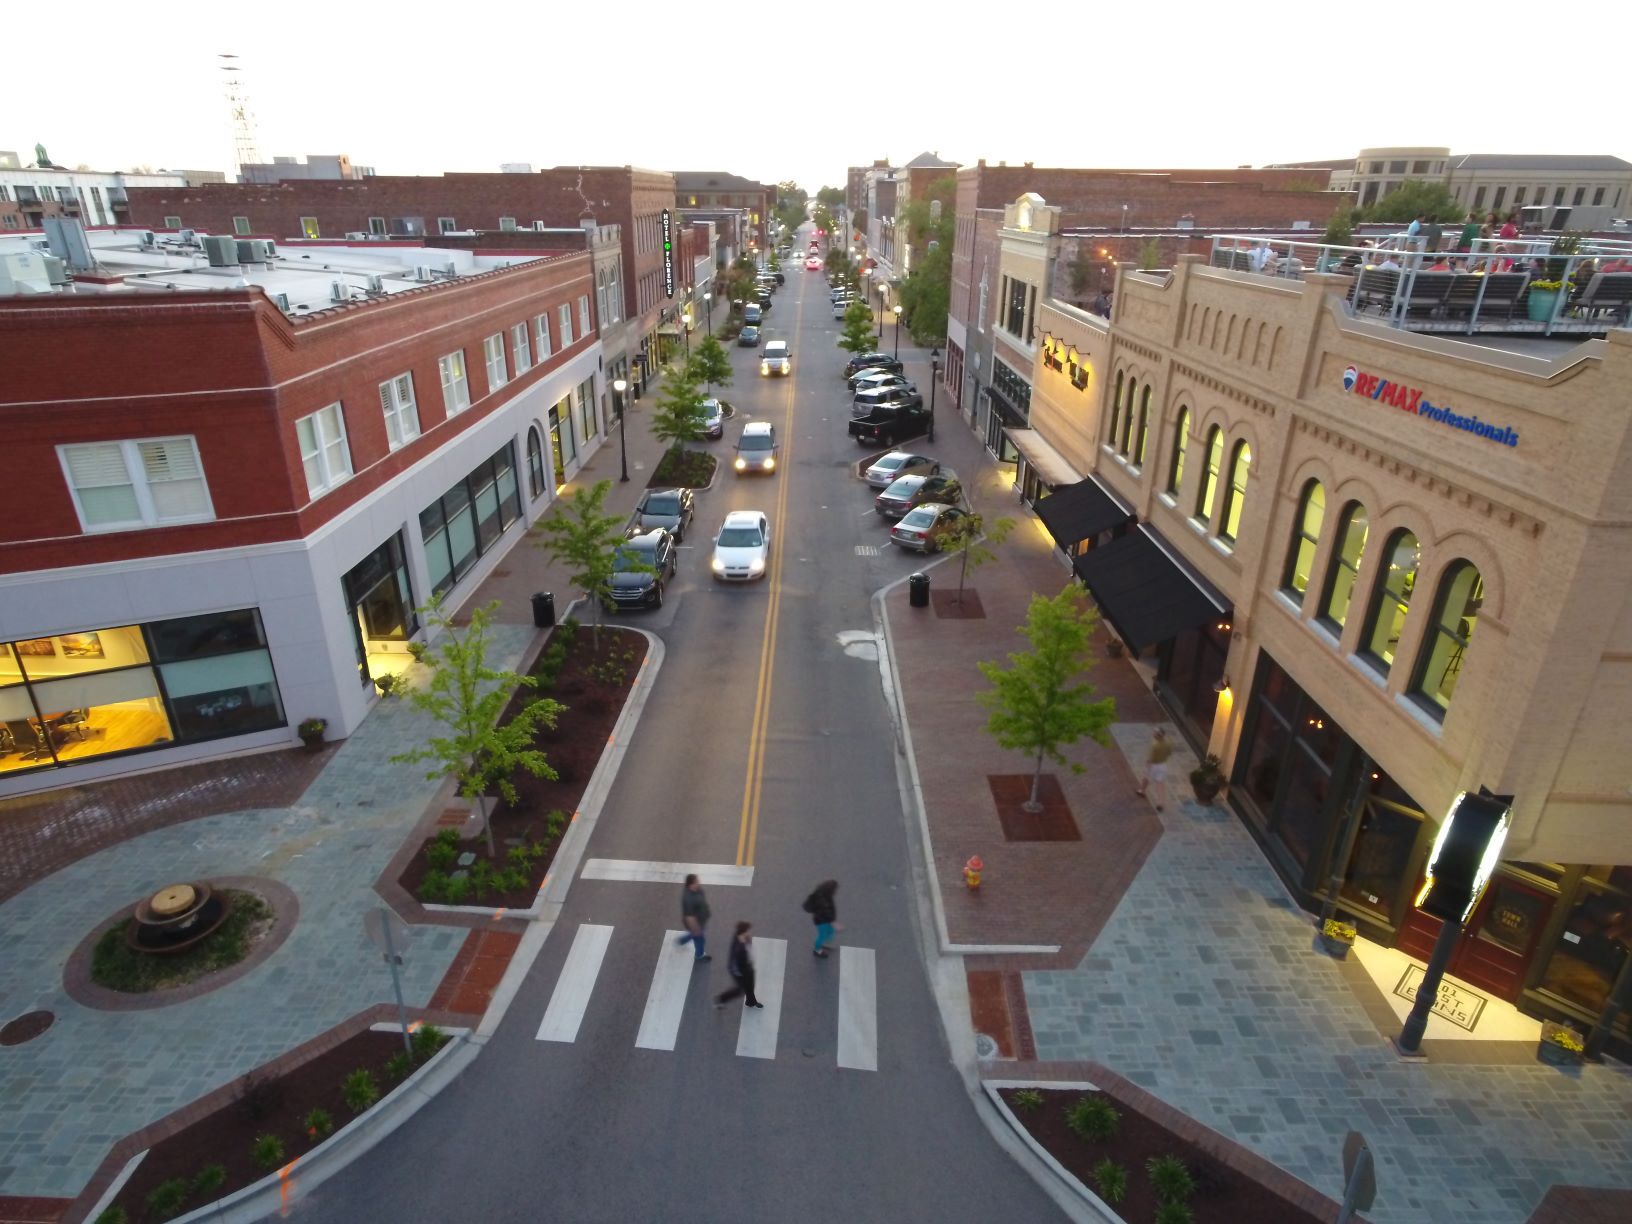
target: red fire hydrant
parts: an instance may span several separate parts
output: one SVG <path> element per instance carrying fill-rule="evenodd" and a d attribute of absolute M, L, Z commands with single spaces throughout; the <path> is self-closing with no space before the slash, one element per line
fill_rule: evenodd
<path fill-rule="evenodd" d="M 972 891 L 980 889 L 983 867 L 983 863 L 979 855 L 973 855 L 967 861 L 963 870 L 964 880 L 968 889 Z"/>

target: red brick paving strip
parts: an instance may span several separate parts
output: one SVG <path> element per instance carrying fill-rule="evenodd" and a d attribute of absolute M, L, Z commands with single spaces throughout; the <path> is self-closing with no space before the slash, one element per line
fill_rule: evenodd
<path fill-rule="evenodd" d="M 431 1010 L 444 1009 L 471 1015 L 483 1015 L 521 940 L 521 933 L 505 930 L 487 929 L 470 931 L 429 1003 Z"/>
<path fill-rule="evenodd" d="M 1555 1185 L 1551 1187 L 1528 1219 L 1527 1224 L 1623 1224 L 1632 1218 L 1632 1191 L 1614 1189 Z"/>
<path fill-rule="evenodd" d="M 1025 996 L 1022 974 L 1018 972 L 1006 972 L 1002 976 L 1009 1015 L 1014 1035 L 1018 1058 L 1027 1062 L 1035 1062 L 1037 1054 Z"/>
<path fill-rule="evenodd" d="M 1015 1058 L 1015 1048 L 1004 986 L 1003 975 L 996 971 L 986 970 L 970 972 L 966 974 L 972 1024 L 975 1032 L 991 1037 L 998 1047 L 999 1055 L 1004 1058 Z"/>
<path fill-rule="evenodd" d="M 66 1199 L 31 1197 L 0 1197 L 0 1224 L 58 1224 L 73 1201 Z"/>

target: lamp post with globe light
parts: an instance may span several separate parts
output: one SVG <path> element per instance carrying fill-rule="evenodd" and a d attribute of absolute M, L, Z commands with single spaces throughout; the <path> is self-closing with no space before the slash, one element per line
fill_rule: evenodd
<path fill-rule="evenodd" d="M 936 391 L 940 370 L 940 354 L 938 346 L 932 349 L 931 368 L 932 366 L 931 394 L 927 427 L 927 437 L 929 442 L 934 443 L 935 420 L 934 415 Z"/>
<path fill-rule="evenodd" d="M 895 324 L 894 343 L 894 357 L 899 360 L 899 347 L 900 329 L 903 306 L 898 302 L 891 308 L 894 315 Z"/>
<path fill-rule="evenodd" d="M 621 468 L 620 483 L 629 481 L 627 461 L 626 436 L 625 395 L 629 385 L 625 379 L 619 378 L 613 381 L 612 386 L 614 393 L 620 430 L 620 458 Z"/>
<path fill-rule="evenodd" d="M 689 305 L 685 310 L 682 317 L 684 342 L 687 362 L 689 362 L 689 337 L 693 322 L 693 317 Z"/>
<path fill-rule="evenodd" d="M 705 291 L 704 298 L 705 306 L 707 313 L 707 321 L 708 333 L 711 338 L 712 334 L 712 303 L 713 297 L 712 293 Z"/>
<path fill-rule="evenodd" d="M 885 301 L 887 294 L 887 285 L 881 282 L 877 286 L 880 298 L 879 319 L 877 341 L 881 346 L 884 323 Z"/>

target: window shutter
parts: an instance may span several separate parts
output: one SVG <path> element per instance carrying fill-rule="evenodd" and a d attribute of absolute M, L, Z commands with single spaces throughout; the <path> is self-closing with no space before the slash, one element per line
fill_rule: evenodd
<path fill-rule="evenodd" d="M 172 439 L 170 440 L 142 442 L 138 445 L 147 479 L 151 483 L 192 480 L 202 475 L 192 440 Z"/>
<path fill-rule="evenodd" d="M 75 488 L 92 488 L 131 484 L 131 479 L 126 467 L 121 446 L 117 443 L 72 446 L 64 448 Z"/>
<path fill-rule="evenodd" d="M 393 411 L 393 403 L 391 393 L 392 384 L 388 382 L 380 385 L 379 390 L 380 401 L 383 413 L 389 418 Z"/>

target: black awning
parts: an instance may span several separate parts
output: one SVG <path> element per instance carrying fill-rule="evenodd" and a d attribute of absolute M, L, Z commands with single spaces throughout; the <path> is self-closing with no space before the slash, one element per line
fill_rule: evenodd
<path fill-rule="evenodd" d="M 1035 511 L 1058 544 L 1069 550 L 1076 543 L 1133 520 L 1133 512 L 1091 476 L 1081 481 L 1058 489 L 1035 504 Z"/>
<path fill-rule="evenodd" d="M 1074 559 L 1073 568 L 1120 636 L 1137 651 L 1230 615 L 1230 603 L 1179 561 L 1176 556 L 1147 524 Z"/>

